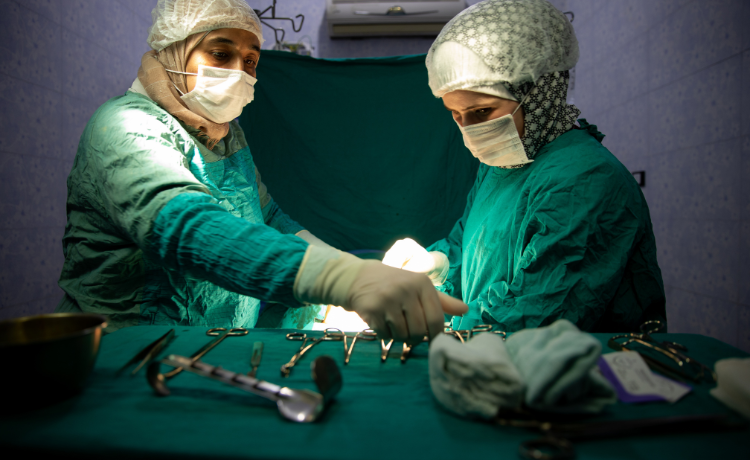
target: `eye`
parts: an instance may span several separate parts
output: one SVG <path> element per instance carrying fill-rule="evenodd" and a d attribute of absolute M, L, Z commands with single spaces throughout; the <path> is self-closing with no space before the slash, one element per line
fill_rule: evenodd
<path fill-rule="evenodd" d="M 476 114 L 481 115 L 486 115 L 490 113 L 492 109 L 490 108 L 480 108 L 475 111 Z"/>
<path fill-rule="evenodd" d="M 253 67 L 257 66 L 257 63 L 254 58 L 253 60 L 252 58 L 246 60 L 245 63 L 250 66 Z"/>
<path fill-rule="evenodd" d="M 229 56 L 225 53 L 216 51 L 218 52 L 212 52 L 212 55 L 219 60 L 225 59 Z"/>

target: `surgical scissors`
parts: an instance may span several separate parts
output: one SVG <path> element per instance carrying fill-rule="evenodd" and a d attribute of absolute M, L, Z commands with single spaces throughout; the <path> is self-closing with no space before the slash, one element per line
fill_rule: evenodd
<path fill-rule="evenodd" d="M 345 354 L 344 364 L 348 365 L 353 350 L 356 342 L 358 338 L 365 341 L 373 341 L 377 339 L 377 334 L 371 329 L 366 329 L 359 332 L 353 337 L 352 342 Z M 344 341 L 347 339 L 344 333 Z M 346 341 L 345 346 L 346 348 Z"/>
<path fill-rule="evenodd" d="M 225 328 L 212 328 L 207 331 L 205 335 L 216 337 L 215 339 L 205 345 L 191 356 L 190 357 L 193 363 L 199 360 L 203 356 L 223 341 L 226 337 L 243 336 L 247 335 L 249 331 L 245 328 L 233 328 L 229 329 Z M 166 378 L 172 378 L 184 370 L 182 367 L 178 367 L 162 375 Z"/>
<path fill-rule="evenodd" d="M 150 344 L 142 350 L 129 361 L 121 368 L 117 371 L 115 375 L 119 375 L 121 373 L 127 368 L 140 360 L 140 362 L 131 373 L 131 375 L 135 375 L 145 364 L 149 363 L 160 353 L 164 350 L 175 337 L 175 329 L 170 329 L 169 331 L 154 342 Z"/>
<path fill-rule="evenodd" d="M 707 373 L 714 382 L 716 381 L 716 374 L 711 368 L 695 360 L 684 354 L 688 349 L 683 345 L 676 342 L 655 340 L 650 334 L 661 331 L 664 327 L 663 321 L 655 320 L 644 322 L 640 327 L 641 333 L 630 333 L 612 336 L 608 344 L 612 349 L 630 351 L 635 351 L 626 346 L 636 343 L 653 350 L 667 357 L 676 363 L 679 369 L 672 368 L 649 356 L 640 353 L 649 366 L 663 372 L 671 373 L 699 383 Z M 681 371 L 686 368 L 685 364 L 692 366 L 696 374 L 695 378 Z M 618 342 L 619 339 L 627 339 L 623 342 Z"/>
<path fill-rule="evenodd" d="M 486 332 L 490 332 L 501 336 L 504 341 L 507 335 L 505 331 L 493 331 L 493 325 L 487 324 L 481 324 L 466 330 L 454 330 L 448 326 L 445 330 L 444 333 L 455 336 L 457 338 L 463 343 L 469 340 L 477 333 Z"/>
<path fill-rule="evenodd" d="M 302 332 L 291 332 L 286 335 L 286 340 L 297 341 L 303 341 L 298 351 L 293 356 L 288 363 L 283 364 L 280 369 L 282 377 L 289 377 L 292 369 L 301 358 L 312 348 L 319 343 L 325 341 L 337 341 L 341 340 L 345 341 L 346 336 L 341 330 L 333 328 L 326 328 L 323 336 L 319 338 L 313 338 Z M 334 333 L 331 331 L 338 331 L 338 333 Z M 346 348 L 346 343 L 344 345 Z"/>

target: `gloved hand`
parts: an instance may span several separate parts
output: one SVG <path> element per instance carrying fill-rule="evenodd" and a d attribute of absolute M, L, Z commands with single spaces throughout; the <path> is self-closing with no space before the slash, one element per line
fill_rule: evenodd
<path fill-rule="evenodd" d="M 383 264 L 393 267 L 402 269 L 414 272 L 427 274 L 435 286 L 443 283 L 448 271 L 448 261 L 446 256 L 440 252 L 429 252 L 415 241 L 409 238 L 398 240 L 388 251 L 383 260 Z"/>
<path fill-rule="evenodd" d="M 395 269 L 376 261 L 366 261 L 337 250 L 310 245 L 297 277 L 294 288 L 296 298 L 302 302 L 331 304 L 341 306 L 350 311 L 354 311 L 375 330 L 380 338 L 387 340 L 405 341 L 413 345 L 420 342 L 424 336 L 433 337 L 443 331 L 443 314 L 460 315 L 468 311 L 468 306 L 462 302 L 436 291 L 425 275 Z"/>
<path fill-rule="evenodd" d="M 350 288 L 344 308 L 356 312 L 373 329 L 378 333 L 378 337 L 385 340 L 405 341 L 412 345 L 420 343 L 424 336 L 435 337 L 443 331 L 444 313 L 451 315 L 462 315 L 468 311 L 468 306 L 461 301 L 436 291 L 426 276 L 420 274 L 401 271 L 373 261 L 368 261 L 361 269 Z"/>

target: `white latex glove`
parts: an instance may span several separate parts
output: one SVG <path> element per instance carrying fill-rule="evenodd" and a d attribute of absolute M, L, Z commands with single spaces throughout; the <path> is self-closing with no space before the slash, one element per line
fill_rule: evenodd
<path fill-rule="evenodd" d="M 321 240 L 307 230 L 302 230 L 294 235 L 304 240 L 310 244 L 322 247 L 334 248 Z"/>
<path fill-rule="evenodd" d="M 314 304 L 330 304 L 344 307 L 347 311 L 355 311 L 383 340 L 403 341 L 414 345 L 422 341 L 424 336 L 432 338 L 441 333 L 443 329 L 444 313 L 451 315 L 462 315 L 468 311 L 468 306 L 461 301 L 436 291 L 425 275 L 393 268 L 376 261 L 367 261 L 334 249 L 309 245 L 295 281 L 294 290 L 295 296 L 299 301 Z"/>
<path fill-rule="evenodd" d="M 468 311 L 468 306 L 461 301 L 436 291 L 428 278 L 421 274 L 402 271 L 370 260 L 361 269 L 350 288 L 344 308 L 355 312 L 377 332 L 379 339 L 403 341 L 413 345 L 420 343 L 425 335 L 431 339 L 443 331 L 444 313 L 451 315 L 462 315 Z"/>
<path fill-rule="evenodd" d="M 448 271 L 448 261 L 446 256 L 439 252 L 429 252 L 415 241 L 409 238 L 399 240 L 388 250 L 382 262 L 386 265 L 418 273 L 425 273 L 432 280 L 434 285 L 439 285 L 444 282 Z"/>
<path fill-rule="evenodd" d="M 414 272 L 423 273 L 427 273 L 435 268 L 434 260 L 428 251 L 411 238 L 405 238 L 397 241 L 386 253 L 382 261 L 385 265 Z"/>

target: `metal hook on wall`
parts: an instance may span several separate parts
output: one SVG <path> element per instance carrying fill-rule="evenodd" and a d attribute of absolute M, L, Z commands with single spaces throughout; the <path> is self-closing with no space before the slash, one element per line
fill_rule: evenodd
<path fill-rule="evenodd" d="M 263 10 L 255 10 L 255 11 L 262 23 L 271 28 L 274 32 L 276 43 L 280 43 L 284 39 L 285 33 L 283 29 L 275 27 L 265 21 L 272 20 L 290 20 L 294 32 L 300 32 L 301 29 L 304 23 L 304 14 L 298 14 L 294 19 L 283 17 L 276 17 L 276 0 L 273 0 L 272 5 Z M 299 25 L 295 27 L 295 19 L 299 19 Z M 270 16 L 264 16 L 264 15 L 270 11 Z M 279 38 L 279 32 L 281 32 L 281 38 Z"/>

